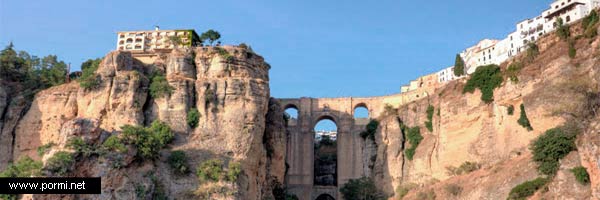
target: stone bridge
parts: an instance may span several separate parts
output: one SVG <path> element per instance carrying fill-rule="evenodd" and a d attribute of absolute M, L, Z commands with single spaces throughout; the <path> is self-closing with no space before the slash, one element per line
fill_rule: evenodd
<path fill-rule="evenodd" d="M 278 99 L 284 109 L 295 108 L 298 112 L 297 119 L 289 119 L 288 126 L 287 162 L 289 166 L 286 178 L 286 186 L 289 192 L 298 196 L 300 200 L 314 200 L 323 195 L 328 195 L 336 199 L 342 199 L 338 189 L 349 180 L 358 178 L 368 175 L 367 161 L 363 155 L 364 141 L 360 135 L 369 119 L 354 119 L 354 112 L 357 107 L 367 108 L 370 118 L 377 118 L 384 110 L 387 104 L 395 107 L 427 96 L 427 92 L 419 91 L 415 92 L 376 97 L 356 98 L 351 97 L 345 98 L 288 98 Z M 315 133 L 314 128 L 319 121 L 324 119 L 328 119 L 334 122 L 337 127 L 337 186 L 314 186 L 314 143 Z"/>

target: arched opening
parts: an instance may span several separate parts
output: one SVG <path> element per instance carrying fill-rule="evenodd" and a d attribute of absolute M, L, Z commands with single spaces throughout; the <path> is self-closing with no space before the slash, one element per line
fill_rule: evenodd
<path fill-rule="evenodd" d="M 120 42 L 119 40 L 119 44 L 124 44 L 124 41 L 122 39 Z"/>
<path fill-rule="evenodd" d="M 331 195 L 327 194 L 322 194 L 318 196 L 315 200 L 335 200 Z"/>
<path fill-rule="evenodd" d="M 295 105 L 291 104 L 286 106 L 284 112 L 284 116 L 283 116 L 286 123 L 286 125 L 292 125 L 292 126 L 297 124 L 297 122 L 299 114 L 298 109 Z"/>
<path fill-rule="evenodd" d="M 357 105 L 356 105 L 354 109 L 354 118 L 357 119 L 368 119 L 369 117 L 369 111 L 366 105 L 367 104 L 362 103 Z"/>
<path fill-rule="evenodd" d="M 333 186 L 337 185 L 337 134 L 338 130 L 337 125 L 332 117 L 325 116 L 321 118 L 316 124 L 314 128 L 315 133 L 314 144 L 314 185 L 325 186 Z"/>

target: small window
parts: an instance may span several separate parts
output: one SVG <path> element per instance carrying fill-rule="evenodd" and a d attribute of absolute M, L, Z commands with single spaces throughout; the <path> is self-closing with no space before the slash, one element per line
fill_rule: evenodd
<path fill-rule="evenodd" d="M 138 42 L 142 42 L 142 39 L 138 38 L 134 41 L 137 43 Z"/>
<path fill-rule="evenodd" d="M 124 42 L 125 41 L 121 40 L 120 39 L 119 44 L 124 44 Z"/>
<path fill-rule="evenodd" d="M 120 38 L 124 38 L 126 36 L 124 34 L 120 34 Z"/>
<path fill-rule="evenodd" d="M 133 41 L 133 39 L 129 38 L 125 41 L 128 43 L 132 43 Z"/>
<path fill-rule="evenodd" d="M 570 22 L 571 19 L 570 16 L 567 16 L 566 18 L 566 22 Z"/>

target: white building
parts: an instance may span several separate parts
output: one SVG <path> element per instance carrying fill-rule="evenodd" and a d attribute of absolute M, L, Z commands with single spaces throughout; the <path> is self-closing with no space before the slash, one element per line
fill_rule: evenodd
<path fill-rule="evenodd" d="M 491 39 L 484 39 L 474 46 L 467 49 L 460 53 L 460 55 L 463 59 L 465 63 L 465 70 L 467 74 L 472 74 L 478 66 L 487 65 L 495 63 L 496 59 L 495 50 L 496 50 L 495 46 L 500 41 Z"/>
<path fill-rule="evenodd" d="M 600 0 L 557 0 L 551 4 L 551 8 L 543 12 L 543 15 L 546 21 L 545 25 L 545 29 L 549 30 L 553 30 L 555 27 L 555 22 L 558 16 L 562 19 L 564 23 L 572 23 L 572 22 L 583 18 L 589 14 L 592 10 L 600 6 Z"/>
<path fill-rule="evenodd" d="M 195 31 L 190 29 L 186 30 L 159 30 L 158 27 L 153 31 L 125 31 L 117 32 L 117 50 L 134 51 L 143 51 L 141 52 L 150 51 L 156 49 L 171 49 L 175 47 L 175 45 L 182 46 L 195 46 L 199 44 L 199 37 Z M 174 36 L 178 37 L 180 40 L 180 44 L 172 44 L 171 38 Z"/>
<path fill-rule="evenodd" d="M 455 76 L 454 71 L 454 66 L 450 66 L 452 67 L 448 67 L 438 72 L 437 73 L 438 81 L 439 83 L 443 83 L 457 79 L 458 77 Z"/>

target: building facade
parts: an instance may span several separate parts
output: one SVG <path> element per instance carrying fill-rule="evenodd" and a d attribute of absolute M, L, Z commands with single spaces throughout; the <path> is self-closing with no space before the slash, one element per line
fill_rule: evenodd
<path fill-rule="evenodd" d="M 201 43 L 198 35 L 193 29 L 181 30 L 160 30 L 157 28 L 153 31 L 122 31 L 117 33 L 117 50 L 140 52 L 147 52 L 160 49 L 172 49 L 176 47 L 197 46 Z"/>

